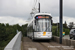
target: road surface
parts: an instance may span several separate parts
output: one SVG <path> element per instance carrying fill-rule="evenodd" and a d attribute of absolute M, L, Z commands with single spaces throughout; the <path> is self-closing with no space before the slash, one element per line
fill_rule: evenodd
<path fill-rule="evenodd" d="M 74 48 L 73 47 L 65 46 L 61 44 L 51 41 L 50 42 L 45 40 L 43 41 L 39 40 L 35 41 L 33 41 L 29 38 L 27 37 L 23 37 L 22 46 L 23 44 L 23 49 L 21 50 L 74 50 Z"/>

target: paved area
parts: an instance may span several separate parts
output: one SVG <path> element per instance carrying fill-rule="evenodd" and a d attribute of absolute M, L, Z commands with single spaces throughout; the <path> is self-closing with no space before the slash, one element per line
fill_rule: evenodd
<path fill-rule="evenodd" d="M 62 38 L 66 39 L 70 39 L 69 35 L 66 35 Z M 70 40 L 75 40 L 73 38 Z"/>
<path fill-rule="evenodd" d="M 66 35 L 62 38 L 66 39 L 70 39 L 69 35 Z"/>
<path fill-rule="evenodd" d="M 23 50 L 75 50 L 73 47 L 65 46 L 61 44 L 51 41 L 50 42 L 45 40 L 43 41 L 39 40 L 35 41 L 33 41 L 29 38 L 27 37 L 23 37 L 23 41 L 22 42 L 23 46 Z"/>

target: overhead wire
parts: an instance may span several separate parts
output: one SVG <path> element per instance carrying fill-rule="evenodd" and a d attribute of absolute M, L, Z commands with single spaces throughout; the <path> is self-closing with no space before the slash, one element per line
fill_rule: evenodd
<path fill-rule="evenodd" d="M 33 0 L 34 4 L 33 2 L 33 7 L 31 13 L 32 14 L 34 14 L 38 12 L 38 2 L 40 2 L 40 0 Z"/>

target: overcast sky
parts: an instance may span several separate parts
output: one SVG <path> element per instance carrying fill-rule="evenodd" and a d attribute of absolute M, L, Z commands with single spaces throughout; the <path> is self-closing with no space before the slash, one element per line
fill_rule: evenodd
<path fill-rule="evenodd" d="M 30 16 L 30 12 L 31 12 L 33 7 L 35 3 L 34 4 L 34 0 L 0 0 L 0 23 L 8 23 L 12 25 L 13 24 L 17 24 L 17 23 L 21 25 L 24 24 L 28 23 L 26 22 L 31 15 Z M 53 21 L 54 23 L 59 22 L 59 0 L 40 0 L 41 6 L 41 12 L 47 12 L 51 13 L 52 17 L 53 17 Z M 75 20 L 75 5 L 74 7 L 75 3 L 75 0 L 64 0 L 63 3 L 63 22 L 66 21 L 67 23 L 72 22 L 74 22 Z"/>

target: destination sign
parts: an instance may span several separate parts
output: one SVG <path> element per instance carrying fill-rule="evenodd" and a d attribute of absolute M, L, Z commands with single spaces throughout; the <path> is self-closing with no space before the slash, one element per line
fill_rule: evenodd
<path fill-rule="evenodd" d="M 47 18 L 51 18 L 48 16 L 36 16 L 36 19 Z"/>

